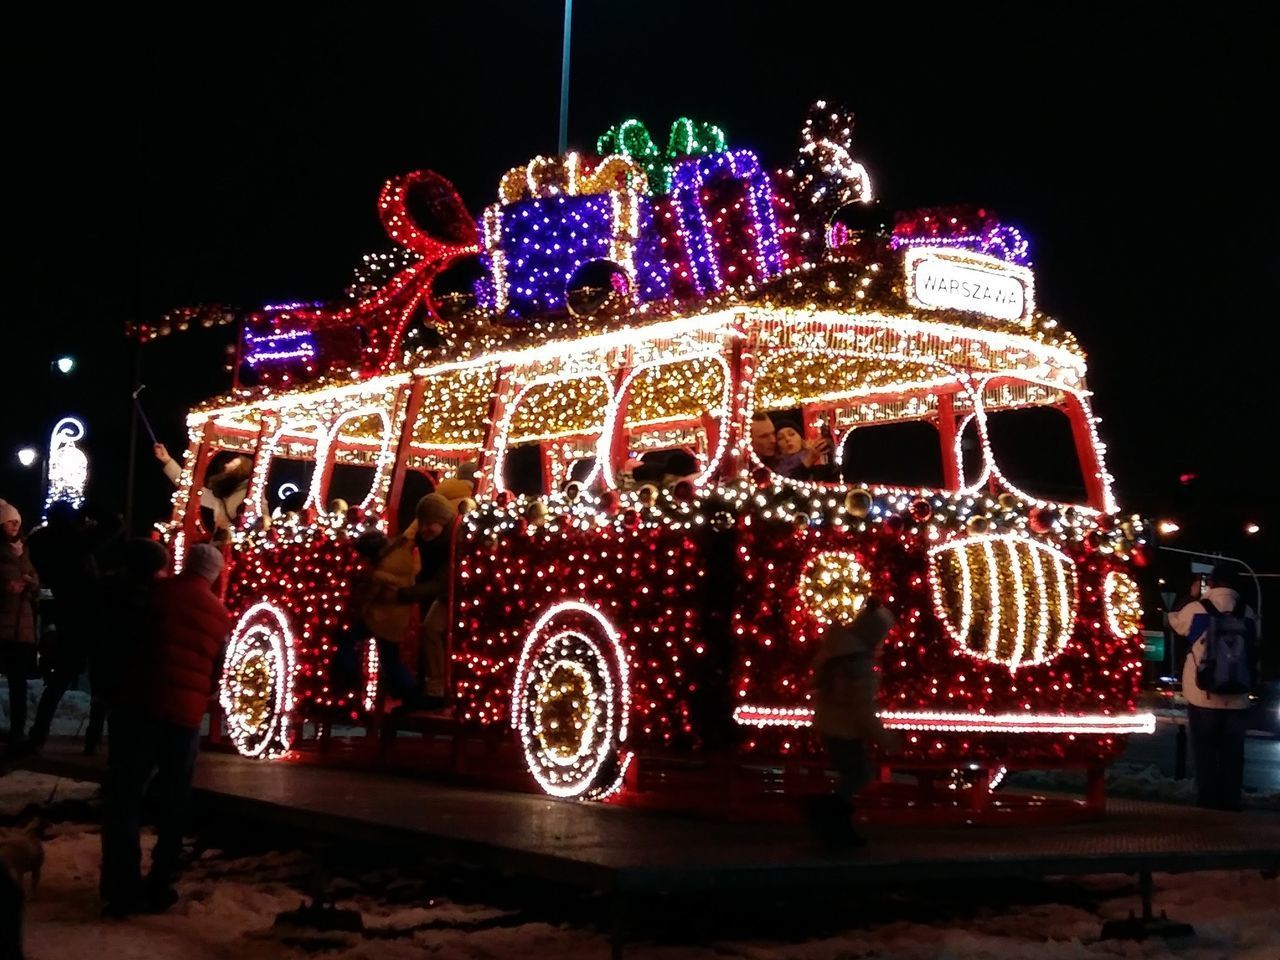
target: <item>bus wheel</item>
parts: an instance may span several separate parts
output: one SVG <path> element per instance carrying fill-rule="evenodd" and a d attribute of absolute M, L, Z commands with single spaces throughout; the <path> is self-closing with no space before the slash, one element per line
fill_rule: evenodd
<path fill-rule="evenodd" d="M 271 759 L 281 757 L 289 751 L 295 737 L 294 708 L 295 640 L 287 614 L 271 602 L 263 601 L 247 609 L 238 619 L 227 646 L 219 688 L 219 701 L 226 719 L 229 734 L 238 751 L 244 756 Z"/>
<path fill-rule="evenodd" d="M 512 721 L 520 733 L 527 768 L 545 792 L 554 796 L 597 800 L 616 791 L 631 757 L 621 751 L 627 735 L 627 669 L 615 630 L 595 609 L 582 604 L 565 604 L 543 618 L 526 639 L 514 683 Z"/>

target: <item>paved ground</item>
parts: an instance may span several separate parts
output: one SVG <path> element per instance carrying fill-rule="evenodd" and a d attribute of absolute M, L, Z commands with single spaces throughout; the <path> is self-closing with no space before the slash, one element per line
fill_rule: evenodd
<path fill-rule="evenodd" d="M 1280 738 L 1251 734 L 1246 741 L 1245 786 L 1263 794 L 1280 794 Z M 1165 776 L 1173 777 L 1175 773 L 1177 729 L 1173 724 L 1160 723 L 1152 736 L 1131 736 L 1122 762 L 1157 766 Z M 1188 747 L 1187 776 L 1194 775 L 1194 760 Z"/>
<path fill-rule="evenodd" d="M 1222 814 L 1173 805 L 1119 799 L 1111 801 L 1104 821 L 1051 827 L 877 827 L 869 830 L 878 842 L 853 858 L 833 858 L 817 849 L 800 825 L 734 823 L 684 817 L 650 815 L 607 805 L 564 802 L 533 795 L 471 789 L 299 763 L 250 761 L 230 754 L 205 753 L 195 780 L 206 805 L 222 816 L 241 816 L 299 827 L 339 837 L 417 847 L 424 853 L 482 867 L 510 869 L 602 889 L 694 890 L 730 886 L 790 887 L 817 882 L 878 883 L 888 879 L 1070 874 L 1263 866 L 1280 867 L 1280 817 L 1268 814 Z M 88 780 L 101 776 L 102 764 L 81 757 L 70 740 L 52 745 L 32 767 Z"/>

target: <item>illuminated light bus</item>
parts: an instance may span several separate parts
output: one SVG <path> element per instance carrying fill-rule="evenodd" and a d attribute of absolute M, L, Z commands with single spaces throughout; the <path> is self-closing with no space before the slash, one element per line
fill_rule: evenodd
<path fill-rule="evenodd" d="M 254 457 L 246 506 L 230 538 L 224 594 L 236 617 L 218 693 L 228 732 L 241 754 L 274 759 L 299 748 L 303 725 L 369 719 L 380 711 L 377 647 L 367 642 L 359 676 L 332 669 L 359 560 L 352 542 L 370 524 L 396 533 L 423 493 L 467 464 L 477 465 L 474 496 L 452 530 L 446 723 L 457 735 L 507 738 L 507 758 L 544 792 L 559 797 L 624 799 L 662 788 L 662 764 L 692 757 L 763 769 L 820 761 L 811 708 L 811 664 L 828 626 L 878 596 L 898 613 L 882 657 L 879 716 L 903 741 L 885 769 L 979 771 L 983 794 L 1009 770 L 1069 766 L 1099 770 L 1155 721 L 1139 709 L 1141 613 L 1133 568 L 1145 563 L 1145 525 L 1117 513 L 1079 347 L 1037 308 L 1023 237 L 984 210 L 917 211 L 886 227 L 814 200 L 816 194 L 872 209 L 862 166 L 836 163 L 764 174 L 755 159 L 691 138 L 688 157 L 670 149 L 669 193 L 658 194 L 638 153 L 538 159 L 504 177 L 499 203 L 471 228 L 440 178 L 423 173 L 387 184 L 380 208 L 393 238 L 416 237 L 418 258 L 352 307 L 271 311 L 251 317 L 242 338 L 242 363 L 275 373 L 196 409 L 169 536 L 176 560 L 200 532 L 198 495 L 210 463 L 225 450 Z M 456 263 L 477 267 L 471 314 L 445 318 L 431 287 Z M 425 183 L 445 213 L 446 228 L 407 224 L 406 193 Z M 597 260 L 609 278 L 592 308 L 574 308 L 573 283 Z M 806 142 L 830 154 L 848 148 L 806 127 Z M 436 344 L 415 346 L 413 326 L 426 315 Z M 356 518 L 325 515 L 335 497 L 360 508 Z M 269 523 L 289 490 L 297 515 Z"/>

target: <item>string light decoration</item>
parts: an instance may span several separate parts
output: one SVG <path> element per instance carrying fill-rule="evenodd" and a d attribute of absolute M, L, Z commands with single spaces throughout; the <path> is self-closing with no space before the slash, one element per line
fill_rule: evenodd
<path fill-rule="evenodd" d="M 683 159 L 693 156 L 721 153 L 727 149 L 726 135 L 718 126 L 681 117 L 672 124 L 665 149 L 660 151 L 643 122 L 634 117 L 610 128 L 597 139 L 597 152 L 603 155 L 618 154 L 635 160 L 644 172 L 652 195 L 661 196 L 670 192 L 675 165 Z"/>
<path fill-rule="evenodd" d="M 905 735 L 902 764 L 986 763 L 989 770 L 1105 762 L 1152 721 L 1137 708 L 1141 663 L 1129 586 L 1149 547 L 1146 523 L 1118 515 L 1078 343 L 1035 307 L 1026 238 L 982 208 L 901 215 L 891 231 L 854 214 L 873 211 L 870 175 L 852 155 L 852 115 L 824 103 L 812 111 L 795 165 L 772 175 L 749 150 L 730 149 L 718 128 L 680 120 L 663 151 L 635 120 L 611 129 L 592 154 L 537 157 L 508 171 L 478 226 L 445 180 L 425 171 L 388 182 L 378 203 L 386 232 L 404 253 L 371 270 L 357 300 L 337 307 L 285 303 L 257 311 L 241 335 L 241 362 L 259 377 L 194 410 L 169 542 L 184 545 L 199 538 L 197 490 L 212 450 L 242 450 L 255 458 L 249 506 L 232 534 L 226 602 L 242 616 L 221 692 L 238 722 L 237 747 L 255 756 L 282 754 L 305 717 L 362 716 L 377 708 L 378 648 L 361 641 L 362 668 L 341 676 L 334 656 L 351 624 L 350 586 L 364 569 L 352 542 L 365 528 L 393 528 L 407 470 L 478 464 L 476 496 L 456 525 L 449 602 L 450 695 L 460 732 L 511 730 L 533 783 L 553 796 L 616 797 L 635 758 L 728 749 L 751 763 L 813 757 L 822 749 L 811 729 L 812 661 L 825 632 L 876 596 L 898 613 L 881 661 L 880 717 Z M 877 464 L 837 462 L 848 480 L 783 477 L 750 443 L 754 414 L 781 414 L 836 434 L 914 419 L 935 426 L 945 478 L 938 487 L 884 485 Z M 1080 504 L 1031 497 L 1011 483 L 989 437 L 989 417 L 1028 406 L 1061 409 L 1071 422 L 1088 494 Z M 315 460 L 307 502 L 322 506 L 335 463 L 372 466 L 371 489 L 355 522 L 293 516 L 262 530 L 262 496 L 273 457 Z M 1016 280 L 1027 294 L 1017 317 L 955 304 L 912 303 L 925 261 L 981 266 L 1000 282 Z M 475 307 L 446 322 L 431 309 L 433 280 L 461 257 L 476 257 Z M 635 453 L 682 447 L 693 453 L 698 473 L 668 486 L 634 483 L 624 465 Z M 594 261 L 614 263 L 619 307 L 568 311 L 567 290 Z M 506 467 L 515 444 L 536 446 L 545 495 L 507 490 Z M 405 343 L 404 329 L 421 321 L 439 334 Z M 427 215 L 409 215 L 413 191 L 427 191 Z"/>
<path fill-rule="evenodd" d="M 934 247 L 956 247 L 1024 266 L 1030 266 L 1029 241 L 1017 228 L 1000 222 L 994 213 L 985 208 L 960 205 L 950 207 L 930 208 L 899 214 L 895 217 L 891 242 L 892 249 L 917 246 Z"/>
<path fill-rule="evenodd" d="M 372 713 L 377 709 L 378 703 L 380 668 L 380 658 L 378 650 L 377 640 L 372 637 L 365 641 L 363 655 L 362 671 L 364 682 L 363 708 L 366 713 Z"/>
<path fill-rule="evenodd" d="M 293 726 L 294 682 L 296 641 L 286 613 L 269 601 L 262 601 L 249 607 L 238 619 L 225 650 L 219 693 L 220 704 L 226 719 L 230 736 L 238 751 L 248 757 L 276 758 L 285 755 L 291 747 L 295 733 Z"/>
<path fill-rule="evenodd" d="M 929 571 L 935 610 L 953 640 L 975 656 L 1016 669 L 1021 665 L 1041 663 L 1056 656 L 1069 636 L 1077 603 L 1075 563 L 1057 549 L 1024 537 L 1005 534 L 969 537 L 929 549 Z"/>
<path fill-rule="evenodd" d="M 47 488 L 43 511 L 45 516 L 54 502 L 64 501 L 77 509 L 83 508 L 88 478 L 88 457 L 77 444 L 85 435 L 85 427 L 82 421 L 74 417 L 64 417 L 57 422 L 51 432 L 47 465 Z"/>
<path fill-rule="evenodd" d="M 1135 635 L 1141 630 L 1143 614 L 1139 587 L 1131 576 L 1120 570 L 1112 570 L 1107 574 L 1103 584 L 1103 600 L 1108 628 L 1115 637 L 1124 639 Z"/>
<path fill-rule="evenodd" d="M 511 715 L 519 731 L 528 767 L 543 789 L 552 796 L 575 797 L 594 789 L 609 790 L 608 767 L 623 762 L 617 753 L 627 738 L 628 670 L 617 630 L 597 609 L 570 601 L 553 606 L 537 622 L 525 642 L 517 666 Z M 572 625 L 585 625 L 589 633 Z"/>
<path fill-rule="evenodd" d="M 799 581 L 799 595 L 815 618 L 825 623 L 851 623 L 867 600 L 870 577 L 855 554 L 845 551 L 824 551 L 814 555 L 802 569 Z"/>
<path fill-rule="evenodd" d="M 1152 733 L 1155 727 L 1155 716 L 1149 713 L 1121 717 L 1102 715 L 1053 715 L 1023 714 L 974 716 L 958 713 L 926 712 L 881 712 L 877 713 L 886 729 L 896 730 L 958 733 L 1052 733 L 1069 735 L 1102 732 L 1111 734 Z M 734 722 L 740 725 L 762 728 L 769 727 L 806 728 L 812 725 L 814 711 L 810 708 L 785 709 L 749 706 L 740 706 L 734 709 Z"/>

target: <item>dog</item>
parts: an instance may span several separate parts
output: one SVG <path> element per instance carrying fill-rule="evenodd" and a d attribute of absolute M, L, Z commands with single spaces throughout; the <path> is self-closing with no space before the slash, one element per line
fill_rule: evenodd
<path fill-rule="evenodd" d="M 0 863 L 10 872 L 20 892 L 24 889 L 24 878 L 30 877 L 31 899 L 35 899 L 45 856 L 41 835 L 44 824 L 37 818 L 23 828 L 12 830 L 0 835 Z"/>

